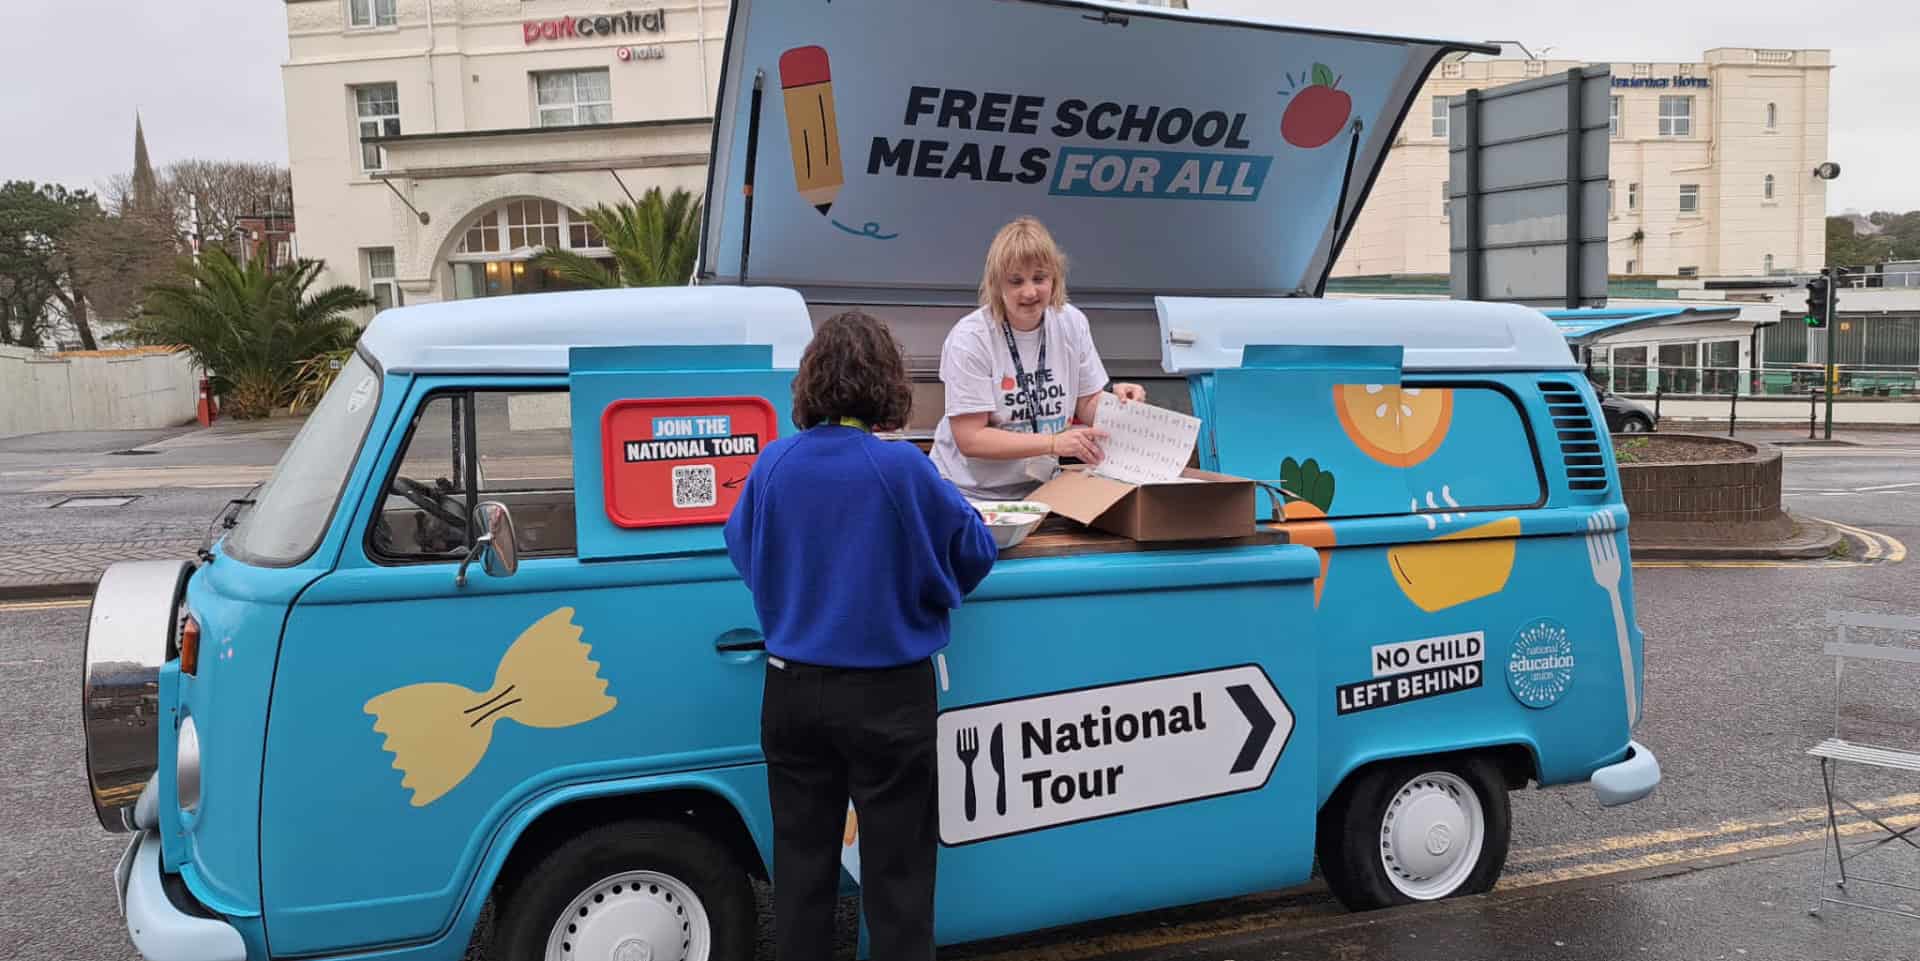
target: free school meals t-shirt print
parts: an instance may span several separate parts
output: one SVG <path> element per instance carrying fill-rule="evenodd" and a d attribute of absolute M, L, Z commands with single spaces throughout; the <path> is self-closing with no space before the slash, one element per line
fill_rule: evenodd
<path fill-rule="evenodd" d="M 1057 433 L 1069 427 L 1077 398 L 1102 390 L 1109 379 L 1095 349 L 1086 316 L 1074 306 L 1047 309 L 1044 322 L 1037 331 L 1013 333 L 1026 376 L 1021 383 L 999 322 L 981 308 L 961 319 L 950 333 L 942 350 L 940 375 L 945 391 L 946 418 L 986 412 L 990 427 L 1024 433 L 1037 429 L 1042 433 Z M 936 467 L 967 496 L 984 499 L 1006 499 L 1024 496 L 1039 483 L 1028 463 L 1051 458 L 988 460 L 963 456 L 955 443 L 949 420 L 943 419 L 936 432 L 933 456 Z M 1039 366 L 1043 334 L 1045 338 L 1045 367 Z"/>

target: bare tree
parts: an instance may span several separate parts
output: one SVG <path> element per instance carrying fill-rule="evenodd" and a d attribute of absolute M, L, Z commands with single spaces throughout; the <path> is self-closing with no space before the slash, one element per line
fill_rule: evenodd
<path fill-rule="evenodd" d="M 172 233 L 182 248 L 218 246 L 229 250 L 242 217 L 271 213 L 291 214 L 292 206 L 290 171 L 276 164 L 188 159 L 167 165 L 158 174 L 159 205 L 172 219 Z M 123 214 L 136 210 L 133 178 L 129 173 L 112 177 L 102 185 L 102 195 L 108 210 Z"/>
<path fill-rule="evenodd" d="M 134 317 L 150 286 L 171 278 L 179 255 L 170 225 L 158 218 L 129 213 L 94 217 L 76 224 L 69 232 L 64 244 L 68 251 L 68 267 L 71 287 L 84 294 L 84 303 L 101 326 L 103 337 Z M 84 344 L 92 340 L 91 332 L 75 326 Z"/>

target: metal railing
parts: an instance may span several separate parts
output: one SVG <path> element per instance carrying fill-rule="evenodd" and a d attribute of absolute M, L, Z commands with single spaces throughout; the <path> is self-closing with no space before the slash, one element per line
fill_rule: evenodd
<path fill-rule="evenodd" d="M 1838 365 L 1829 372 L 1818 365 L 1707 366 L 1653 365 L 1620 366 L 1595 364 L 1588 369 L 1588 377 L 1618 396 L 1652 402 L 1654 423 L 1664 416 L 1663 407 L 1668 401 L 1725 402 L 1728 436 L 1736 435 L 1741 401 L 1774 401 L 1807 398 L 1809 439 L 1816 437 L 1824 413 L 1826 437 L 1831 438 L 1834 403 L 1920 403 L 1920 367 L 1873 367 Z M 1768 405 L 1777 413 L 1777 403 Z"/>
<path fill-rule="evenodd" d="M 1772 363 L 1755 366 L 1611 365 L 1595 362 L 1589 369 L 1590 378 L 1623 396 L 1649 399 L 1660 395 L 1693 399 L 1724 398 L 1734 393 L 1754 398 L 1800 396 L 1823 387 L 1824 365 Z M 1877 366 L 1841 364 L 1833 370 L 1833 391 L 1839 399 L 1920 400 L 1920 366 Z"/>
<path fill-rule="evenodd" d="M 1864 268 L 1854 267 L 1840 279 L 1841 289 L 1904 288 L 1920 288 L 1920 270 L 1891 271 L 1880 273 L 1860 273 Z"/>

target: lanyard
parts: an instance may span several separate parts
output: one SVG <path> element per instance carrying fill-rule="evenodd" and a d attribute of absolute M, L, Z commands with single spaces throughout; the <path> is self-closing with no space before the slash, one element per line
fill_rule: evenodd
<path fill-rule="evenodd" d="M 1009 320 L 1003 320 L 1002 329 L 1005 341 L 1008 347 L 1016 374 L 1016 391 L 1025 388 L 1030 394 L 1029 418 L 1031 433 L 1039 434 L 1037 413 L 1039 404 L 1038 383 L 1028 383 L 1026 369 L 1021 359 Z M 1042 323 L 1038 329 L 1040 341 L 1036 361 L 1036 374 L 1047 369 L 1046 313 L 1043 309 Z"/>

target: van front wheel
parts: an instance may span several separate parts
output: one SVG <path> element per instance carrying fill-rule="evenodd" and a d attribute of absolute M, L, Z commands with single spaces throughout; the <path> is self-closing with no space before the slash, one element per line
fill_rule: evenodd
<path fill-rule="evenodd" d="M 1510 837 L 1510 808 L 1504 780 L 1495 765 L 1482 757 L 1412 759 L 1383 763 L 1356 774 L 1328 801 L 1319 818 L 1317 846 L 1322 873 L 1335 896 L 1349 909 L 1357 911 L 1484 892 L 1492 887 L 1505 863 Z"/>
<path fill-rule="evenodd" d="M 755 906 L 746 875 L 720 845 L 686 826 L 664 821 L 627 821 L 594 828 L 557 847 L 512 886 L 487 955 L 496 961 L 615 959 L 643 961 L 740 961 L 754 956 Z"/>

